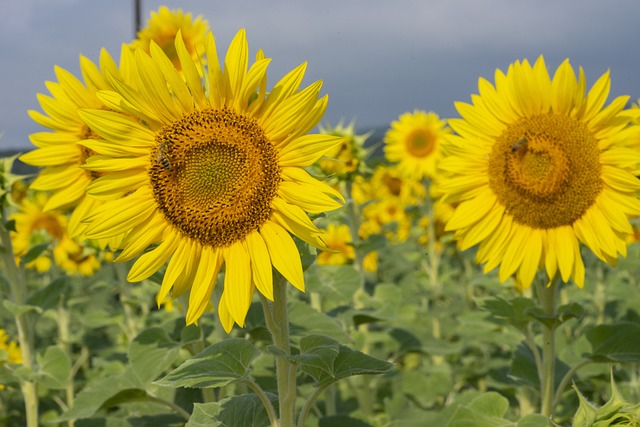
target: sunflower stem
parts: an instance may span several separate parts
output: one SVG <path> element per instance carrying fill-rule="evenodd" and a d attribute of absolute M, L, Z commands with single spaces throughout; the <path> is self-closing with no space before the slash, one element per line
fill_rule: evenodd
<path fill-rule="evenodd" d="M 6 213 L 3 207 L 0 228 L 0 241 L 2 245 L 1 251 L 7 280 L 9 282 L 13 303 L 20 307 L 27 303 L 27 285 L 24 267 L 16 265 L 10 234 L 4 225 L 6 218 Z M 32 325 L 32 312 L 16 314 L 15 318 L 23 366 L 30 372 L 34 371 L 35 366 Z M 20 380 L 20 385 L 25 405 L 26 427 L 35 427 L 39 426 L 37 386 L 35 382 L 26 380 Z"/>
<path fill-rule="evenodd" d="M 547 286 L 537 281 L 538 298 L 545 313 L 549 317 L 549 322 L 543 323 L 542 362 L 541 385 L 541 413 L 549 418 L 549 426 L 551 426 L 555 411 L 554 404 L 554 385 L 556 354 L 555 341 L 555 334 L 557 327 L 555 320 L 557 313 L 557 291 L 559 287 L 559 279 L 556 275 Z"/>
<path fill-rule="evenodd" d="M 265 316 L 267 320 L 267 326 L 271 333 L 274 345 L 287 355 L 290 355 L 289 329 L 287 307 L 287 282 L 279 273 L 275 272 L 273 284 L 274 290 L 274 301 L 269 306 Z M 280 416 L 279 423 L 279 427 L 295 427 L 295 406 L 297 393 L 296 380 L 297 366 L 285 357 L 276 357 L 276 374 Z"/>

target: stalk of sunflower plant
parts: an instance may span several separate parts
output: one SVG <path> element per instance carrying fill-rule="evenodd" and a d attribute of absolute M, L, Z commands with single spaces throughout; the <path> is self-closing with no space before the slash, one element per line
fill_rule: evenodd
<path fill-rule="evenodd" d="M 87 140 L 82 143 L 98 154 L 87 159 L 86 169 L 105 173 L 89 185 L 87 194 L 105 201 L 91 216 L 86 236 L 100 239 L 124 233 L 123 249 L 116 261 L 126 261 L 138 257 L 128 274 L 128 281 L 143 281 L 168 263 L 157 299 L 160 304 L 168 294 L 173 298 L 189 292 L 186 322 L 197 323 L 209 303 L 220 270 L 225 269 L 223 289 L 218 305 L 218 316 L 225 331 L 230 332 L 234 324 L 243 325 L 256 288 L 261 296 L 276 346 L 288 354 L 289 350 L 286 310 L 286 288 L 280 275 L 299 290 L 304 290 L 302 264 L 292 234 L 314 246 L 322 248 L 321 232 L 310 220 L 307 213 L 318 213 L 339 208 L 343 199 L 339 192 L 312 177 L 304 169 L 342 141 L 341 137 L 307 134 L 317 124 L 326 109 L 327 96 L 319 98 L 320 81 L 300 90 L 306 64 L 302 64 L 282 78 L 269 93 L 266 89 L 266 70 L 270 61 L 260 50 L 250 68 L 245 30 L 240 30 L 231 43 L 221 68 L 214 37 L 210 32 L 205 43 L 206 64 L 194 61 L 180 36 L 176 37 L 175 46 L 182 72 L 178 71 L 160 47 L 152 42 L 149 55 L 139 48 L 133 56 L 133 85 L 114 75 L 109 80 L 114 90 L 98 92 L 98 96 L 109 109 L 86 109 L 80 113 L 88 126 L 106 142 Z M 292 425 L 295 400 L 295 367 L 283 357 L 276 359 L 282 425 Z M 279 272 L 275 279 L 271 268 Z"/>
<path fill-rule="evenodd" d="M 636 113 L 624 109 L 629 97 L 618 97 L 605 107 L 610 87 L 609 71 L 600 77 L 587 94 L 585 74 L 581 68 L 578 77 L 567 60 L 561 64 L 551 79 L 542 55 L 532 67 L 527 60 L 513 62 L 506 73 L 496 70 L 495 86 L 483 79 L 479 79 L 479 95 L 472 95 L 472 104 L 456 103 L 461 118 L 448 121 L 456 135 L 448 136 L 440 166 L 442 174 L 438 181 L 438 188 L 446 201 L 459 203 L 446 228 L 453 231 L 463 250 L 479 244 L 476 260 L 487 272 L 499 266 L 499 278 L 501 282 L 514 275 L 518 286 L 528 289 L 539 269 L 543 269 L 551 282 L 546 286 L 537 281 L 537 288 L 542 307 L 548 316 L 556 316 L 558 284 L 572 280 L 580 287 L 584 286 L 585 269 L 580 252 L 580 242 L 602 260 L 614 265 L 618 257 L 626 254 L 627 238 L 633 231 L 629 219 L 640 214 L 640 202 L 637 197 L 640 181 L 634 174 L 640 161 L 640 152 L 634 149 L 640 128 L 631 124 Z M 553 377 L 555 356 L 553 324 L 543 327 L 542 384 L 542 414 L 553 416 Z"/>
<path fill-rule="evenodd" d="M 29 373 L 36 367 L 33 333 L 35 321 L 33 312 L 21 310 L 27 303 L 27 285 L 24 264 L 16 264 L 10 231 L 8 227 L 8 217 L 7 213 L 11 199 L 11 191 L 13 186 L 21 177 L 12 173 L 12 166 L 16 157 L 0 159 L 0 261 L 2 265 L 0 272 L 10 289 L 10 297 L 5 303 L 5 307 L 10 308 L 14 315 L 19 342 L 21 363 Z M 28 378 L 20 378 L 20 385 L 25 407 L 25 415 L 27 427 L 35 427 L 39 426 L 37 382 Z"/>

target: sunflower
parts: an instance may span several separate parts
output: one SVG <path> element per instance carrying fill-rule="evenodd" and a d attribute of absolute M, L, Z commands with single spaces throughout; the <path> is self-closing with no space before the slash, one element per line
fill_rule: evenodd
<path fill-rule="evenodd" d="M 30 135 L 30 140 L 37 148 L 21 156 L 20 160 L 30 165 L 43 168 L 29 187 L 38 191 L 47 191 L 52 193 L 43 209 L 48 211 L 69 208 L 73 208 L 68 227 L 69 236 L 80 237 L 86 226 L 82 223 L 86 215 L 102 203 L 85 195 L 86 188 L 93 179 L 100 176 L 101 172 L 83 170 L 86 159 L 94 153 L 79 143 L 84 140 L 98 138 L 83 121 L 77 112 L 84 108 L 105 108 L 96 95 L 97 91 L 111 88 L 106 80 L 106 73 L 119 75 L 120 70 L 106 50 L 102 50 L 100 57 L 100 68 L 86 57 L 80 56 L 80 65 L 84 82 L 80 81 L 69 72 L 59 67 L 54 67 L 58 82 L 47 82 L 46 86 L 53 96 L 38 95 L 38 99 L 45 114 L 33 110 L 28 113 L 35 122 L 51 130 L 51 132 L 39 132 Z M 124 49 L 120 64 L 123 69 L 128 69 L 127 64 L 132 56 Z M 120 245 L 117 237 L 101 243 L 115 249 Z"/>
<path fill-rule="evenodd" d="M 28 192 L 19 205 L 19 211 L 11 215 L 10 219 L 15 220 L 15 232 L 11 233 L 12 243 L 17 262 L 35 246 L 41 244 L 49 245 L 36 259 L 27 263 L 26 267 L 41 272 L 50 271 L 52 264 L 52 257 L 56 265 L 71 275 L 79 275 L 90 276 L 102 266 L 97 257 L 97 248 L 92 247 L 90 242 L 79 242 L 69 236 L 67 232 L 68 221 L 63 212 L 56 210 L 45 210 L 49 200 L 48 194 L 43 192 Z"/>
<path fill-rule="evenodd" d="M 479 79 L 479 95 L 472 96 L 472 104 L 457 103 L 456 107 L 462 118 L 448 121 L 457 135 L 449 136 L 441 166 L 443 176 L 439 183 L 439 189 L 447 201 L 460 202 L 447 225 L 447 230 L 453 230 L 463 250 L 478 244 L 477 263 L 483 263 L 485 273 L 499 266 L 499 276 L 501 283 L 514 274 L 520 286 L 529 287 L 538 269 L 544 267 L 549 278 L 560 277 L 565 283 L 571 278 L 581 288 L 584 284 L 585 268 L 580 252 L 580 242 L 604 261 L 614 265 L 619 255 L 626 255 L 626 239 L 633 231 L 629 219 L 640 214 L 640 202 L 636 195 L 640 188 L 640 180 L 633 174 L 640 162 L 640 151 L 633 149 L 640 127 L 629 125 L 637 114 L 624 109 L 629 97 L 618 97 L 605 107 L 610 88 L 609 71 L 601 76 L 587 93 L 584 73 L 581 67 L 578 78 L 568 60 L 563 61 L 551 79 L 542 56 L 531 66 L 526 60 L 513 63 L 505 74 L 497 69 L 495 86 L 483 79 Z"/>
<path fill-rule="evenodd" d="M 10 340 L 8 335 L 4 329 L 0 329 L 0 350 L 4 351 L 7 355 L 6 362 L 12 364 L 22 364 L 22 357 L 20 348 L 17 342 Z"/>
<path fill-rule="evenodd" d="M 194 20 L 191 13 L 185 14 L 181 9 L 171 10 L 165 6 L 161 6 L 157 12 L 150 12 L 150 18 L 145 27 L 138 32 L 137 37 L 130 45 L 131 49 L 142 48 L 145 52 L 150 53 L 151 41 L 155 42 L 164 52 L 172 62 L 176 68 L 181 69 L 180 60 L 176 51 L 174 42 L 176 35 L 180 32 L 186 47 L 194 60 L 198 60 L 204 56 L 204 44 L 205 38 L 209 30 L 208 22 L 199 15 Z"/>
<path fill-rule="evenodd" d="M 325 156 L 318 161 L 318 165 L 324 174 L 335 175 L 339 180 L 352 179 L 357 174 L 361 174 L 365 168 L 364 160 L 368 153 L 364 148 L 364 144 L 372 132 L 360 135 L 356 133 L 354 120 L 347 125 L 341 120 L 337 125 L 333 126 L 329 124 L 319 127 L 320 132 L 326 134 L 344 137 L 343 143 L 330 150 Z"/>
<path fill-rule="evenodd" d="M 424 177 L 433 178 L 436 171 L 436 166 L 441 156 L 441 147 L 444 136 L 450 133 L 445 121 L 440 119 L 436 113 L 416 110 L 412 113 L 407 112 L 401 115 L 397 121 L 392 122 L 391 127 L 384 136 L 384 151 L 386 159 L 392 163 L 398 163 L 399 169 L 407 176 L 420 180 Z"/>
<path fill-rule="evenodd" d="M 42 192 L 36 192 L 27 195 L 22 201 L 19 207 L 19 211 L 13 214 L 8 218 L 15 221 L 15 230 L 10 233 L 17 264 L 32 247 L 42 244 L 50 244 L 55 245 L 62 240 L 66 233 L 67 219 L 60 211 L 53 210 L 45 211 L 44 208 L 48 202 L 49 198 L 47 194 Z M 49 271 L 51 267 L 51 254 L 46 250 L 40 253 L 35 259 L 27 263 L 25 267 L 42 272 Z"/>
<path fill-rule="evenodd" d="M 272 266 L 295 287 L 303 292 L 304 284 L 300 256 L 290 233 L 312 245 L 322 248 L 321 232 L 310 220 L 307 213 L 319 213 L 340 207 L 344 201 L 340 193 L 309 175 L 304 169 L 342 141 L 341 137 L 307 134 L 316 125 L 326 109 L 327 96 L 318 99 L 321 81 L 299 90 L 306 67 L 305 63 L 286 74 L 270 92 L 266 91 L 266 69 L 270 61 L 260 50 L 250 68 L 245 30 L 240 30 L 229 45 L 223 67 L 219 65 L 214 36 L 208 33 L 205 50 L 207 67 L 193 60 L 181 36 L 176 38 L 175 45 L 183 73 L 178 72 L 161 48 L 152 42 L 150 56 L 138 48 L 133 65 L 134 87 L 114 76 L 112 86 L 117 90 L 101 92 L 99 97 L 112 111 L 89 109 L 82 111 L 83 119 L 105 142 L 87 140 L 85 146 L 99 154 L 88 159 L 86 168 L 106 174 L 87 187 L 88 194 L 106 201 L 91 217 L 87 236 L 99 239 L 126 232 L 118 262 L 138 257 L 127 276 L 132 283 L 146 279 L 168 262 L 157 301 L 161 303 L 168 294 L 174 299 L 190 290 L 186 324 L 196 323 L 208 305 L 220 269 L 225 268 L 223 291 L 218 306 L 218 315 L 225 330 L 230 331 L 234 324 L 243 325 L 256 287 L 267 299 L 273 299 Z"/>
<path fill-rule="evenodd" d="M 323 239 L 330 251 L 323 251 L 318 254 L 317 261 L 319 265 L 343 265 L 352 261 L 355 257 L 355 251 L 352 242 L 352 238 L 350 230 L 348 226 L 344 224 L 338 224 L 330 223 L 327 228 L 326 232 Z"/>

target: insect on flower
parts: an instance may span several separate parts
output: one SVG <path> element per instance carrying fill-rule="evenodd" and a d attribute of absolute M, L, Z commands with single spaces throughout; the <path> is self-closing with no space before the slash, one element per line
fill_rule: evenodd
<path fill-rule="evenodd" d="M 168 170 L 172 167 L 171 166 L 168 156 L 167 147 L 168 142 L 167 141 L 163 141 L 159 144 L 158 149 L 156 155 L 156 162 L 160 164 L 164 169 Z"/>
<path fill-rule="evenodd" d="M 514 153 L 523 146 L 527 143 L 527 139 L 523 137 L 512 145 L 511 150 L 512 153 Z"/>

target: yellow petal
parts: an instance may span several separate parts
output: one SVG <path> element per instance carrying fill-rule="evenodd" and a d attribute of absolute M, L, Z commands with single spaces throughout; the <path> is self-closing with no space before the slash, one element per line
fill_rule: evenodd
<path fill-rule="evenodd" d="M 265 242 L 275 268 L 296 288 L 304 292 L 304 280 L 302 266 L 298 250 L 294 242 L 288 233 L 280 226 L 270 221 L 266 221 L 260 229 L 260 233 Z"/>

